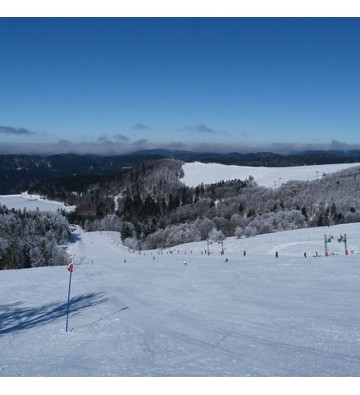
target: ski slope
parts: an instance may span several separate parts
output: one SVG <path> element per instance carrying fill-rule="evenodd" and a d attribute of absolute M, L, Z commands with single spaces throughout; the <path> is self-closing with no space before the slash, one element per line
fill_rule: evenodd
<path fill-rule="evenodd" d="M 121 243 L 117 232 L 84 232 L 77 227 L 67 251 L 75 256 L 75 270 L 72 277 L 69 331 L 65 332 L 69 272 L 63 267 L 48 267 L 0 272 L 0 376 L 161 377 L 248 377 L 360 376 L 360 305 L 359 301 L 360 277 L 360 247 L 359 224 L 349 224 L 327 228 L 305 229 L 258 236 L 246 239 L 229 238 L 224 241 L 225 254 L 221 255 L 221 244 L 210 244 L 207 256 L 207 242 L 192 243 L 161 251 L 130 252 Z M 335 237 L 329 245 L 330 256 L 324 257 L 324 234 Z M 337 241 L 340 234 L 346 234 L 350 255 L 344 256 L 344 245 Z"/>
<path fill-rule="evenodd" d="M 84 232 L 78 228 L 74 231 L 72 241 L 66 248 L 74 256 L 75 268 L 72 278 L 69 331 L 65 333 L 69 273 L 65 267 L 48 267 L 0 272 L 0 377 L 36 376 L 59 377 L 249 377 L 360 376 L 360 299 L 360 247 L 359 224 L 348 224 L 327 228 L 305 229 L 258 236 L 244 239 L 229 238 L 224 241 L 224 255 L 220 254 L 221 244 L 209 244 L 210 256 L 206 242 L 192 243 L 161 251 L 131 252 L 122 245 L 119 234 L 115 232 Z M 36 198 L 1 196 L 0 202 L 11 208 L 50 210 L 49 203 Z M 259 184 L 260 175 L 253 172 L 233 175 L 229 166 L 216 165 L 216 169 L 204 171 L 201 182 L 208 183 L 228 178 L 246 178 L 251 174 Z M 196 184 L 196 163 L 191 171 L 185 166 L 185 179 Z M 324 257 L 324 235 L 333 238 L 329 246 L 330 256 Z M 343 243 L 337 241 L 342 234 L 347 234 L 349 255 L 345 256 Z M 280 173 L 283 180 L 291 173 L 288 167 Z M 274 174 L 268 186 L 281 176 Z M 322 172 L 318 165 L 311 175 Z M 341 170 L 338 166 L 332 165 L 331 171 Z M 264 182 L 269 175 L 262 174 Z"/>
<path fill-rule="evenodd" d="M 183 164 L 184 177 L 182 179 L 183 183 L 190 187 L 196 187 L 202 183 L 207 184 L 216 183 L 222 181 L 237 179 L 245 180 L 252 176 L 259 186 L 272 187 L 270 188 L 278 187 L 284 183 L 292 180 L 303 181 L 309 181 L 321 178 L 325 174 L 333 173 L 345 169 L 360 165 L 359 163 L 319 165 L 309 166 L 279 167 L 253 167 L 245 166 L 225 165 L 214 163 L 207 163 L 193 162 Z"/>

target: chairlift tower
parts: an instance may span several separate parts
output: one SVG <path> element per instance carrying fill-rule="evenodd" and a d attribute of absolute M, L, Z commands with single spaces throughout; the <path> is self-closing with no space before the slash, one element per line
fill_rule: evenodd
<path fill-rule="evenodd" d="M 325 251 L 325 255 L 326 257 L 329 256 L 328 247 L 328 239 L 326 234 L 324 235 Z"/>
<path fill-rule="evenodd" d="M 348 255 L 347 240 L 346 234 L 344 234 L 344 239 L 345 251 L 345 255 Z"/>
<path fill-rule="evenodd" d="M 344 235 L 340 235 L 340 238 L 338 239 L 339 243 L 344 242 L 345 250 L 345 255 L 348 255 L 349 254 L 347 246 L 347 237 L 345 233 Z"/>
<path fill-rule="evenodd" d="M 324 237 L 325 247 L 325 256 L 329 256 L 328 243 L 332 242 L 331 241 L 334 237 L 330 235 L 328 237 L 325 233 Z"/>

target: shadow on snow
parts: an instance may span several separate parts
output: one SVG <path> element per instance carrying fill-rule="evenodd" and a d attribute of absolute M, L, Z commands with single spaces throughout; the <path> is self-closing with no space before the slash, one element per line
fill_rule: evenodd
<path fill-rule="evenodd" d="M 15 331 L 29 329 L 38 326 L 40 326 L 65 316 L 67 312 L 67 301 L 60 303 L 50 303 L 37 307 L 22 307 L 23 302 L 18 302 L 6 305 L 0 305 L 0 335 Z M 73 315 L 84 309 L 104 303 L 108 300 L 108 298 L 104 298 L 102 293 L 88 293 L 70 299 L 70 314 Z"/>
<path fill-rule="evenodd" d="M 69 237 L 69 242 L 74 244 L 79 241 L 81 240 L 81 235 L 77 233 L 71 233 Z"/>

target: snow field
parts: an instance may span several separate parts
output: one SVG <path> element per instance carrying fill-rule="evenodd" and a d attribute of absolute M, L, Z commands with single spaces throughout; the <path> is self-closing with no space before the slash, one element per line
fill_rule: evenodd
<path fill-rule="evenodd" d="M 32 195 L 26 192 L 16 195 L 0 195 L 0 204 L 7 206 L 10 210 L 11 208 L 23 210 L 25 206 L 29 212 L 31 210 L 50 211 L 56 211 L 59 209 L 67 211 L 73 211 L 75 208 L 72 206 L 67 206 L 60 202 L 47 200 L 38 195 Z"/>
<path fill-rule="evenodd" d="M 304 229 L 258 236 L 244 239 L 229 238 L 224 241 L 224 255 L 220 254 L 222 244 L 209 244 L 210 253 L 208 257 L 206 242 L 185 244 L 161 251 L 131 252 L 123 245 L 117 232 L 84 232 L 77 227 L 72 243 L 67 246 L 69 254 L 75 254 L 75 268 L 72 279 L 69 331 L 65 332 L 69 274 L 65 267 L 49 267 L 0 272 L 0 377 L 35 376 L 60 377 L 248 377 L 319 376 L 358 377 L 360 373 L 360 297 L 360 247 L 359 224 L 348 224 L 325 228 Z M 358 164 L 330 165 L 326 168 L 306 166 L 294 170 L 236 167 L 234 174 L 231 166 L 195 164 L 184 164 L 184 182 L 191 186 L 228 179 L 253 177 L 259 185 L 277 186 L 289 179 L 313 179 L 321 176 L 321 172 L 332 172 Z M 50 210 L 49 205 L 35 197 L 31 200 L 18 196 L 1 197 L 0 202 L 10 208 Z M 344 255 L 344 244 L 337 241 L 342 234 L 347 234 L 349 256 Z M 330 256 L 324 257 L 324 234 L 334 239 L 328 245 Z M 291 386 L 291 392 L 296 391 L 297 386 Z"/>
<path fill-rule="evenodd" d="M 276 167 L 253 167 L 247 166 L 225 165 L 214 163 L 207 163 L 193 162 L 183 164 L 184 177 L 182 179 L 184 184 L 190 187 L 196 187 L 202 183 L 207 184 L 236 179 L 244 180 L 249 178 L 250 175 L 253 176 L 258 185 L 272 188 L 277 187 L 291 180 L 304 181 L 311 181 L 317 179 L 321 179 L 322 175 L 353 167 L 360 165 L 359 163 L 319 165 L 310 166 Z"/>
<path fill-rule="evenodd" d="M 346 233 L 350 249 L 359 250 L 358 223 L 329 228 L 320 228 L 258 236 L 250 239 L 227 239 L 224 243 L 225 255 L 220 254 L 221 245 L 210 245 L 211 256 L 200 253 L 207 248 L 206 242 L 193 243 L 172 248 L 172 253 L 152 251 L 131 253 L 121 243 L 117 232 L 84 232 L 76 229 L 76 241 L 69 246 L 69 252 L 75 255 L 75 270 L 72 277 L 71 307 L 69 321 L 69 332 L 65 332 L 66 308 L 69 274 L 64 266 L 0 272 L 1 289 L 0 376 L 78 376 L 157 377 L 298 376 L 359 376 L 360 308 L 358 292 L 360 284 L 359 257 L 356 253 L 348 256 L 342 254 L 316 258 L 303 256 L 305 245 L 321 251 L 323 232 Z M 274 258 L 274 250 L 279 251 L 279 259 Z"/>

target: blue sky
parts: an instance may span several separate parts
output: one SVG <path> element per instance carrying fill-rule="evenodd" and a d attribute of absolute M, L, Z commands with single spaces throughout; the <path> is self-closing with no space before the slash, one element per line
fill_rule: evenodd
<path fill-rule="evenodd" d="M 148 148 L 167 148 L 220 151 L 224 152 L 269 150 L 283 152 L 290 149 L 329 148 L 360 148 L 360 18 L 0 18 L 0 152 L 59 152 L 72 151 L 102 153 L 119 153 Z"/>

